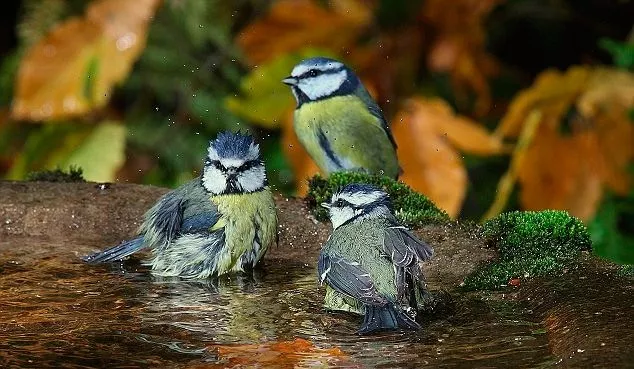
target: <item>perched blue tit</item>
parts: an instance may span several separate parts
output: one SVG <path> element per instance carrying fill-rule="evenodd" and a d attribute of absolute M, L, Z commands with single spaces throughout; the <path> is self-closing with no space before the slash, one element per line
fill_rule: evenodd
<path fill-rule="evenodd" d="M 298 138 L 323 173 L 327 175 L 332 172 L 346 170 L 361 170 L 372 173 L 379 173 L 395 178 L 399 175 L 400 170 L 396 153 L 396 144 L 381 110 L 353 71 L 339 61 L 322 57 L 315 57 L 303 61 L 294 67 L 289 77 L 285 78 L 282 82 L 290 86 L 297 102 L 294 118 L 294 128 Z"/>
<path fill-rule="evenodd" d="M 415 320 L 417 301 L 425 292 L 424 282 L 420 262 L 430 259 L 433 253 L 432 248 L 399 223 L 391 212 L 389 199 L 387 194 L 373 186 L 364 184 L 349 184 L 332 196 L 331 202 L 321 205 L 329 209 L 333 232 L 322 248 L 318 263 L 319 282 L 326 285 L 325 309 L 355 312 L 364 315 L 363 324 L 357 333 L 365 334 L 384 329 L 419 329 L 419 325 Z"/>
<path fill-rule="evenodd" d="M 102 263 L 120 260 L 140 250 L 148 248 L 153 252 L 149 263 L 154 274 L 162 276 L 174 276 L 193 279 L 201 279 L 237 272 L 245 272 L 256 266 L 271 245 L 277 241 L 277 215 L 272 194 L 267 184 L 264 164 L 260 157 L 259 148 L 251 136 L 239 133 L 223 132 L 210 142 L 204 168 L 201 176 L 164 195 L 145 215 L 138 237 L 101 252 L 83 258 L 87 263 Z"/>

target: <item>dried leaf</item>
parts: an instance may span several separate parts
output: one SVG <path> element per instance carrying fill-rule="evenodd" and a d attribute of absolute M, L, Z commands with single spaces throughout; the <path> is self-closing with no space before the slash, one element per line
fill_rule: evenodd
<path fill-rule="evenodd" d="M 580 132 L 566 137 L 559 135 L 557 131 L 547 126 L 541 126 L 533 143 L 528 150 L 524 161 L 519 171 L 518 179 L 521 185 L 520 201 L 523 208 L 527 210 L 556 209 L 567 210 L 573 215 L 583 220 L 590 220 L 596 211 L 602 197 L 602 175 L 598 160 L 600 150 L 594 132 Z"/>
<path fill-rule="evenodd" d="M 318 1 L 308 0 L 280 0 L 274 2 L 266 16 L 251 24 L 241 31 L 236 41 L 241 46 L 251 63 L 256 65 L 269 60 L 276 56 L 299 50 L 307 46 L 325 48 L 339 53 L 354 42 L 365 27 L 369 25 L 372 19 L 372 10 L 368 3 L 357 0 L 336 0 L 328 2 L 328 6 L 322 6 Z"/>
<path fill-rule="evenodd" d="M 40 120 L 73 116 L 85 113 L 94 108 L 103 106 L 108 102 L 113 86 L 123 80 L 144 48 L 148 24 L 161 0 L 98 0 L 89 6 L 84 17 L 70 19 L 53 29 L 50 33 L 31 48 L 24 57 L 17 76 L 15 96 L 12 106 L 12 116 L 17 119 Z"/>
<path fill-rule="evenodd" d="M 507 113 L 496 130 L 498 136 L 516 137 L 524 127 L 525 118 L 531 111 L 539 112 L 541 117 L 540 128 L 525 156 L 525 161 L 518 173 L 522 188 L 520 199 L 524 208 L 532 210 L 552 208 L 569 210 L 573 214 L 585 220 L 591 219 L 599 204 L 604 186 L 608 186 L 614 191 L 623 195 L 627 194 L 632 183 L 628 168 L 634 157 L 634 129 L 626 113 L 634 106 L 634 74 L 624 71 L 605 68 L 573 67 L 564 73 L 553 71 L 545 71 L 538 77 L 533 86 L 519 94 L 511 104 Z"/>
<path fill-rule="evenodd" d="M 449 144 L 442 133 L 438 129 L 442 124 L 437 121 L 448 118 L 444 116 L 437 116 L 439 102 L 419 99 L 413 99 L 407 102 L 405 110 L 397 114 L 397 118 L 393 121 L 392 130 L 398 145 L 397 153 L 403 172 L 400 179 L 416 190 L 425 194 L 452 217 L 458 214 L 466 191 L 467 179 L 466 171 L 458 154 Z"/>
<path fill-rule="evenodd" d="M 486 38 L 483 22 L 485 18 L 502 0 L 456 0 L 452 1 L 434 0 L 426 0 L 423 10 L 423 18 L 435 31 L 438 35 L 432 44 L 428 57 L 428 65 L 430 70 L 438 72 L 447 72 L 451 74 L 452 82 L 458 101 L 467 102 L 467 88 L 477 94 L 475 109 L 476 115 L 483 115 L 490 109 L 491 99 L 487 78 L 495 74 L 498 68 L 496 61 L 485 51 L 485 42 Z"/>
<path fill-rule="evenodd" d="M 209 349 L 218 353 L 220 363 L 216 365 L 208 365 L 200 366 L 205 368 L 224 367 L 260 367 L 284 369 L 288 368 L 324 366 L 351 364 L 343 362 L 347 356 L 338 348 L 324 349 L 317 348 L 310 342 L 301 338 L 297 338 L 292 341 L 287 341 L 248 345 L 233 345 L 211 346 Z"/>

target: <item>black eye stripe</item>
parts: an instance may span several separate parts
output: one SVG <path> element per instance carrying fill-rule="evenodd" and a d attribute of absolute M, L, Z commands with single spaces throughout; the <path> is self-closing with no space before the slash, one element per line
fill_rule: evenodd
<path fill-rule="evenodd" d="M 334 74 L 344 70 L 343 66 L 338 68 L 324 70 L 316 69 L 311 69 L 301 74 L 297 77 L 299 79 L 315 77 L 324 74 Z"/>

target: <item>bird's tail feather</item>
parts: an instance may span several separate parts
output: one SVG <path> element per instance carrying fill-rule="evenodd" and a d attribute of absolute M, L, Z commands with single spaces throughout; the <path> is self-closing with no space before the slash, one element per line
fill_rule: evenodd
<path fill-rule="evenodd" d="M 365 311 L 363 324 L 357 333 L 360 334 L 367 334 L 384 329 L 394 329 L 398 328 L 409 329 L 419 329 L 420 325 L 404 312 L 400 310 L 397 310 L 393 304 L 387 304 L 383 306 L 365 305 Z"/>
<path fill-rule="evenodd" d="M 105 250 L 104 251 L 95 253 L 82 257 L 82 260 L 91 264 L 106 263 L 120 260 L 144 248 L 143 237 L 137 237 L 137 238 L 124 242 L 118 245 Z"/>

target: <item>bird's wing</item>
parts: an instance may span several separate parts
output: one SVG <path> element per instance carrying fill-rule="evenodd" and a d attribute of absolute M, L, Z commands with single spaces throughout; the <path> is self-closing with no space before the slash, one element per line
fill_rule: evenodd
<path fill-rule="evenodd" d="M 381 109 L 365 88 L 360 84 L 357 93 L 359 97 L 366 105 L 371 114 L 378 118 L 380 122 L 382 127 L 389 139 L 395 150 L 397 145 L 386 120 Z"/>
<path fill-rule="evenodd" d="M 215 209 L 191 216 L 183 219 L 181 229 L 181 233 L 193 233 L 204 232 L 209 230 L 217 223 L 221 216 L 221 213 Z"/>
<path fill-rule="evenodd" d="M 426 243 L 418 238 L 409 230 L 402 226 L 393 226 L 386 228 L 384 238 L 384 250 L 390 257 L 392 261 L 396 266 L 403 267 L 411 267 L 422 261 L 429 260 L 433 254 L 433 249 Z"/>
<path fill-rule="evenodd" d="M 174 239 L 181 229 L 183 218 L 184 208 L 186 200 L 180 191 L 174 190 L 164 195 L 146 214 L 146 219 L 141 228 L 143 233 L 147 236 L 151 234 L 155 237 L 167 243 Z"/>
<path fill-rule="evenodd" d="M 380 296 L 368 272 L 358 263 L 348 261 L 336 255 L 322 252 L 318 262 L 318 268 L 319 278 L 321 283 L 325 282 L 334 289 L 339 292 L 354 298 L 367 305 L 385 305 L 388 301 L 384 297 Z"/>

